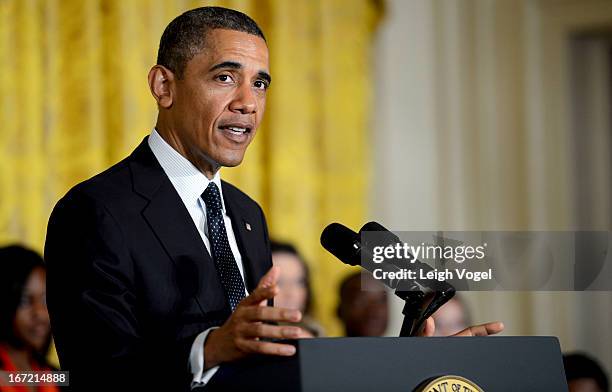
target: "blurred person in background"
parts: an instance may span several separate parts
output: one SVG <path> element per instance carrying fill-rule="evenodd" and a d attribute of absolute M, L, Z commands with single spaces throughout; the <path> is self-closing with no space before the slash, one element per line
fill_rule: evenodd
<path fill-rule="evenodd" d="M 435 336 L 450 336 L 466 328 L 471 323 L 469 313 L 462 298 L 457 293 L 456 295 L 433 314 L 433 318 L 435 322 Z"/>
<path fill-rule="evenodd" d="M 388 323 L 388 295 L 383 285 L 368 273 L 357 272 L 348 276 L 341 282 L 339 291 L 340 297 L 340 302 L 337 310 L 337 314 L 343 325 L 346 337 L 355 337 L 362 336 L 369 337 L 382 336 L 386 331 Z"/>
<path fill-rule="evenodd" d="M 319 337 L 324 335 L 323 329 L 314 319 L 311 314 L 312 306 L 312 294 L 310 282 L 310 272 L 308 266 L 294 245 L 287 243 L 272 241 L 271 245 L 272 261 L 274 266 L 278 266 L 280 273 L 278 283 L 279 293 L 274 299 L 275 306 L 286 308 L 299 310 L 303 315 L 302 320 L 298 325 L 302 327 L 314 337 Z"/>
<path fill-rule="evenodd" d="M 41 256 L 33 251 L 17 245 L 0 248 L 0 369 L 9 372 L 34 371 L 46 371 L 55 370 L 44 360 L 51 341 L 50 324 L 46 301 L 46 270 Z M 13 391 L 41 391 L 50 392 L 59 391 L 58 387 L 51 385 L 43 385 L 38 387 L 14 386 L 0 386 L 0 391 L 4 392 Z"/>
<path fill-rule="evenodd" d="M 609 384 L 607 375 L 597 361 L 587 355 L 579 353 L 565 354 L 563 359 L 567 382 L 568 382 L 569 392 L 609 392 Z"/>

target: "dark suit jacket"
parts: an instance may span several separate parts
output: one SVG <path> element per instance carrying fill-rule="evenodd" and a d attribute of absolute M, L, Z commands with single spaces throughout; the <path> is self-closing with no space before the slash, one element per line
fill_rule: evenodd
<path fill-rule="evenodd" d="M 188 365 L 189 352 L 194 339 L 200 332 L 223 323 L 231 312 L 216 268 L 185 206 L 150 149 L 146 138 L 129 157 L 102 173 L 74 187 L 56 205 L 50 218 L 45 247 L 45 260 L 47 264 L 47 298 L 53 332 L 62 369 L 70 371 L 71 384 L 74 390 L 148 390 L 179 391 L 188 390 L 192 378 Z M 231 219 L 245 268 L 246 289 L 252 291 L 261 277 L 271 266 L 269 238 L 264 216 L 258 204 L 232 185 L 222 182 L 222 189 L 227 212 Z"/>

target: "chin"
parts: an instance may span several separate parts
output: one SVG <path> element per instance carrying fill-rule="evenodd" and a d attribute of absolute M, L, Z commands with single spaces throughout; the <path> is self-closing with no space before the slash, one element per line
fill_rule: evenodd
<path fill-rule="evenodd" d="M 244 152 L 237 154 L 227 154 L 217 161 L 221 166 L 226 167 L 235 167 L 241 164 L 243 160 L 244 156 Z"/>
<path fill-rule="evenodd" d="M 28 347 L 32 350 L 39 352 L 43 350 L 45 345 L 46 340 L 41 340 L 37 339 L 35 340 L 30 340 L 26 342 L 27 347 Z"/>
<path fill-rule="evenodd" d="M 222 164 L 223 167 L 235 167 L 240 165 L 242 161 L 242 160 L 238 161 L 234 161 L 226 163 L 227 164 Z"/>

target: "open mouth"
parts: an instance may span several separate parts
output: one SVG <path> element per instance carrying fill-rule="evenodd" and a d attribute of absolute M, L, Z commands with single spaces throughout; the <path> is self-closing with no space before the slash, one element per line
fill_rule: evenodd
<path fill-rule="evenodd" d="M 233 133 L 238 135 L 251 132 L 250 131 L 250 128 L 239 127 L 229 126 L 221 129 L 225 129 Z"/>
<path fill-rule="evenodd" d="M 251 132 L 252 128 L 245 124 L 230 124 L 226 125 L 219 126 L 219 128 L 226 137 L 231 140 L 238 143 L 242 143 L 248 139 L 248 134 Z"/>

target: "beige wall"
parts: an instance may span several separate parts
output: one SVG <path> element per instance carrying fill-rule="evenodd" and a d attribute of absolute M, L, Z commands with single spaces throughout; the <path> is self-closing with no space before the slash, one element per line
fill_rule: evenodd
<path fill-rule="evenodd" d="M 612 2 L 593 0 L 389 0 L 386 18 L 377 38 L 374 80 L 376 91 L 372 129 L 375 162 L 370 215 L 395 230 L 568 230 L 578 228 L 610 230 L 610 126 L 594 119 L 589 164 L 597 170 L 590 172 L 594 207 L 586 220 L 577 214 L 581 194 L 577 189 L 582 173 L 576 173 L 574 139 L 583 137 L 573 124 L 571 74 L 569 37 L 575 33 L 612 26 Z M 608 292 L 548 293 L 491 292 L 466 294 L 475 322 L 500 319 L 507 324 L 505 335 L 554 335 L 559 337 L 564 350 L 585 350 L 595 355 L 612 371 L 612 294 Z M 394 302 L 391 335 L 397 334 L 401 320 L 401 304 Z M 609 118 L 610 105 L 604 105 L 600 105 L 599 119 Z"/>

